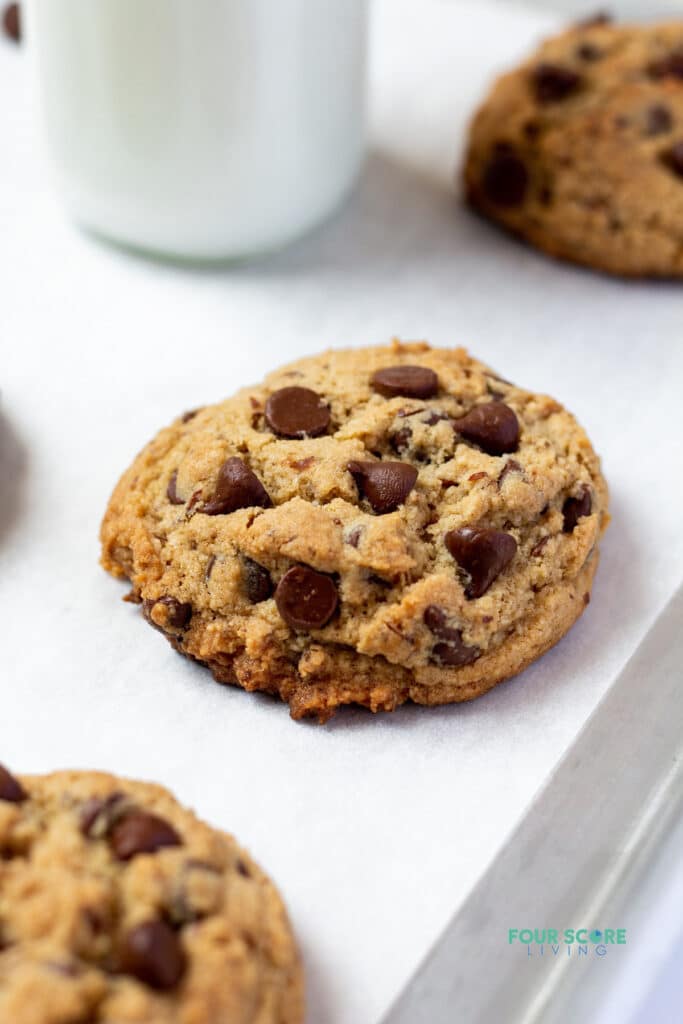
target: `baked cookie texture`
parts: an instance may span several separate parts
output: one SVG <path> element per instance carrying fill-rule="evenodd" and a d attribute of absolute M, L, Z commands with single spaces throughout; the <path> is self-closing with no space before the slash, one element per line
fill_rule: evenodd
<path fill-rule="evenodd" d="M 179 418 L 148 444 L 116 486 L 102 525 L 103 566 L 116 576 L 128 577 L 146 618 L 181 652 L 209 666 L 218 681 L 278 695 L 289 703 L 292 716 L 327 719 L 339 705 L 357 703 L 375 710 L 391 710 L 404 701 L 437 704 L 474 698 L 531 663 L 569 629 L 588 601 L 598 557 L 596 545 L 607 522 L 607 492 L 596 454 L 575 419 L 552 398 L 531 393 L 504 380 L 464 351 L 395 342 L 389 347 L 327 352 L 286 366 L 228 400 Z"/>
<path fill-rule="evenodd" d="M 519 68 L 500 77 L 472 122 L 464 173 L 466 194 L 470 204 L 489 218 L 553 256 L 619 275 L 672 277 L 683 275 L 683 22 L 636 26 L 612 24 L 604 17 L 572 27 L 546 42 Z"/>
<path fill-rule="evenodd" d="M 91 772 L 59 772 L 48 776 L 16 777 L 0 765 L 0 1022 L 19 1024 L 301 1024 L 304 1015 L 302 969 L 284 906 L 274 886 L 232 838 L 203 824 L 161 787 Z"/>

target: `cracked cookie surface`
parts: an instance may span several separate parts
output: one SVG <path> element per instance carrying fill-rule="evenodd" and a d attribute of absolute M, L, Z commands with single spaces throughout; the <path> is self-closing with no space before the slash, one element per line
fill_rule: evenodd
<path fill-rule="evenodd" d="M 275 887 L 232 838 L 203 824 L 161 787 L 93 772 L 60 772 L 46 776 L 14 777 L 0 764 L 0 1021 L 15 1024 L 300 1024 L 303 1020 L 303 984 L 299 957 L 284 907 Z"/>
<path fill-rule="evenodd" d="M 341 704 L 358 703 L 375 710 L 391 710 L 406 700 L 434 704 L 471 699 L 522 669 L 560 639 L 586 606 L 597 561 L 597 542 L 607 522 L 607 492 L 596 455 L 577 421 L 553 399 L 512 385 L 461 350 L 395 342 L 392 346 L 324 353 L 286 366 L 227 400 L 178 419 L 148 444 L 116 486 L 102 525 L 103 565 L 115 575 L 128 577 L 146 618 L 181 652 L 208 665 L 218 681 L 280 695 L 295 718 L 311 715 L 323 721 Z"/>
<path fill-rule="evenodd" d="M 610 24 L 604 17 L 573 27 L 543 43 L 529 60 L 497 81 L 472 123 L 464 176 L 468 201 L 480 212 L 551 255 L 616 274 L 631 276 L 683 276 L 683 22 L 635 26 Z"/>

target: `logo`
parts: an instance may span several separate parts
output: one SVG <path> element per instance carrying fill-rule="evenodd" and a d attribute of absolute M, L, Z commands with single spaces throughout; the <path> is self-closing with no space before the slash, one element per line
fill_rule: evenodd
<path fill-rule="evenodd" d="M 626 945 L 626 928 L 589 929 L 585 928 L 574 929 L 534 928 L 509 928 L 508 933 L 508 944 L 525 948 L 527 957 L 592 956 L 604 957 L 614 947 Z"/>

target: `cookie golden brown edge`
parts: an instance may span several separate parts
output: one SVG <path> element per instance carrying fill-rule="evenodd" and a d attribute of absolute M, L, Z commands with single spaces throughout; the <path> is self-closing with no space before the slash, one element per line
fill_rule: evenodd
<path fill-rule="evenodd" d="M 396 342 L 389 346 L 327 352 L 287 365 L 229 399 L 179 417 L 144 448 L 115 488 L 101 528 L 102 563 L 108 571 L 133 583 L 129 599 L 141 604 L 143 615 L 178 651 L 208 666 L 219 682 L 276 695 L 289 704 L 292 716 L 326 720 L 340 705 L 358 703 L 375 711 L 392 710 L 407 700 L 429 705 L 472 699 L 529 665 L 563 636 L 587 605 L 598 560 L 598 541 L 608 521 L 608 495 L 598 459 L 583 429 L 557 401 L 508 382 L 462 349 Z"/>

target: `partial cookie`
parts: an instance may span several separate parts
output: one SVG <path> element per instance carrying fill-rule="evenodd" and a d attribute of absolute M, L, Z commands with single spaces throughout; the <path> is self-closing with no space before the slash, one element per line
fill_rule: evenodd
<path fill-rule="evenodd" d="M 161 787 L 90 772 L 61 772 L 46 776 L 16 778 L 0 765 L 0 1020 L 5 1024 L 276 1024 L 299 1024 L 303 1019 L 303 989 L 301 965 L 284 906 L 274 886 L 232 838 L 205 825 Z"/>
<path fill-rule="evenodd" d="M 597 458 L 583 430 L 557 402 L 506 382 L 462 350 L 396 343 L 390 347 L 329 352 L 290 365 L 223 402 L 177 419 L 144 449 L 116 487 L 102 526 L 103 566 L 115 575 L 128 577 L 145 616 L 180 651 L 209 666 L 218 681 L 276 694 L 289 703 L 292 715 L 328 718 L 339 705 L 356 702 L 375 710 L 391 710 L 406 700 L 432 704 L 471 699 L 529 664 L 567 631 L 587 603 L 597 559 L 597 543 L 607 520 L 607 493 Z"/>
<path fill-rule="evenodd" d="M 473 121 L 464 174 L 468 200 L 480 212 L 553 256 L 617 274 L 633 276 L 678 276 L 683 274 L 683 22 L 644 26 L 618 26 L 601 17 L 573 28 L 545 42 L 523 66 L 499 79 Z"/>

